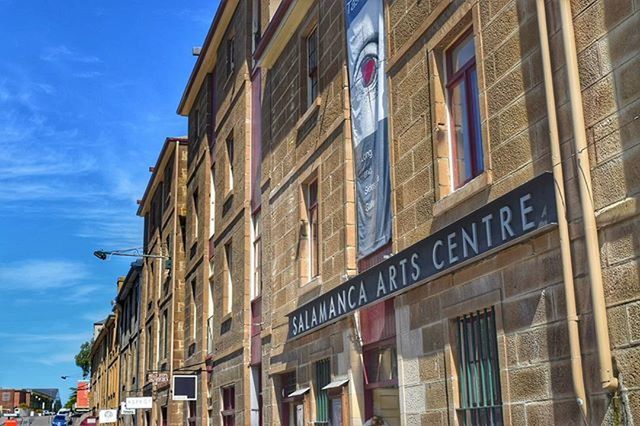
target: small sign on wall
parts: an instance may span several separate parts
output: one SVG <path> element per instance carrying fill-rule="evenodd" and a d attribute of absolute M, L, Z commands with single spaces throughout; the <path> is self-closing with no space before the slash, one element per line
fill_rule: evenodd
<path fill-rule="evenodd" d="M 197 400 L 197 375 L 173 375 L 173 393 L 172 400 L 193 401 Z"/>
<path fill-rule="evenodd" d="M 127 397 L 126 400 L 126 407 L 130 409 L 148 409 L 152 408 L 152 397 Z"/>
<path fill-rule="evenodd" d="M 118 423 L 117 422 L 117 410 L 115 409 L 110 409 L 108 410 L 100 410 L 99 415 L 99 420 L 100 424 Z"/>

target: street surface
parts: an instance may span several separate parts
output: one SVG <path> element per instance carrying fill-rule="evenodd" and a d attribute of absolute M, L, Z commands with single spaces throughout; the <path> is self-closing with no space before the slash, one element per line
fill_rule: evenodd
<path fill-rule="evenodd" d="M 38 416 L 34 417 L 25 417 L 17 418 L 18 425 L 23 426 L 51 426 L 51 421 L 53 416 Z M 3 426 L 8 418 L 4 417 L 0 417 L 0 426 Z"/>

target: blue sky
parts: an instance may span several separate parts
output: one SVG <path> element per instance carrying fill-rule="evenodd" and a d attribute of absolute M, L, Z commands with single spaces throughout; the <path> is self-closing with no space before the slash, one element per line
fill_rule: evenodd
<path fill-rule="evenodd" d="M 73 383 L 60 380 L 62 374 L 77 379 L 81 373 L 72 360 L 82 342 L 91 337 L 93 322 L 108 315 L 119 275 L 125 275 L 132 259 L 115 258 L 103 263 L 92 256 L 93 250 L 141 246 L 142 220 L 136 216 L 136 199 L 141 198 L 149 176 L 148 167 L 154 164 L 164 137 L 186 135 L 186 120 L 176 115 L 176 108 L 195 60 L 190 49 L 202 43 L 219 1 L 126 0 L 98 1 L 75 0 L 55 1 L 0 0 L 0 227 L 0 387 L 59 387 L 65 402 Z"/>

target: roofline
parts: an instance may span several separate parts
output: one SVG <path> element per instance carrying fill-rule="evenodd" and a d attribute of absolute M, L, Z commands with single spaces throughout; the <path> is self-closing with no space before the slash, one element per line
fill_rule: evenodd
<path fill-rule="evenodd" d="M 227 7 L 231 0 L 221 0 L 213 20 L 206 36 L 200 53 L 188 80 L 187 85 L 183 93 L 177 109 L 178 115 L 187 115 L 184 111 L 185 106 L 193 88 L 196 79 L 202 67 L 211 44 L 214 35 L 218 30 L 218 26 Z"/>
<path fill-rule="evenodd" d="M 129 271 L 124 279 L 122 287 L 120 288 L 116 297 L 116 301 L 117 303 L 121 301 L 121 296 L 126 296 L 132 286 L 132 279 L 134 275 L 139 275 L 142 268 L 142 263 L 141 258 L 131 263 Z"/>
<path fill-rule="evenodd" d="M 167 137 L 164 143 L 157 159 L 151 176 L 148 182 L 144 193 L 142 198 L 139 202 L 139 206 L 136 215 L 141 217 L 150 192 L 158 172 L 160 166 L 168 148 L 173 142 L 179 142 L 180 145 L 188 145 L 188 137 Z"/>
<path fill-rule="evenodd" d="M 107 331 L 108 325 L 111 322 L 115 322 L 115 315 L 111 312 L 104 321 L 104 326 L 103 326 L 93 342 L 91 346 L 91 358 L 93 358 L 93 356 L 98 345 L 98 343 L 102 341 Z"/>

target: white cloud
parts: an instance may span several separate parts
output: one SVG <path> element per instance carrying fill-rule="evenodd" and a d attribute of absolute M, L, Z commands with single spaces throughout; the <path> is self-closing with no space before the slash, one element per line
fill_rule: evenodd
<path fill-rule="evenodd" d="M 83 63 L 102 63 L 101 59 L 95 56 L 88 55 L 84 55 L 76 51 L 75 51 L 64 45 L 46 47 L 40 57 L 44 61 L 50 62 L 65 61 Z"/>
<path fill-rule="evenodd" d="M 87 71 L 85 72 L 78 72 L 73 74 L 74 76 L 78 78 L 89 79 L 104 76 L 104 72 L 94 71 Z"/>
<path fill-rule="evenodd" d="M 17 262 L 5 263 L 0 264 L 0 280 L 4 290 L 23 291 L 40 291 L 50 289 L 63 288 L 75 285 L 89 278 L 90 274 L 86 267 L 82 263 L 60 260 L 29 259 Z"/>
<path fill-rule="evenodd" d="M 91 338 L 91 332 L 87 331 L 79 333 L 37 333 L 23 332 L 17 333 L 1 332 L 0 330 L 0 338 L 5 339 L 9 342 L 23 342 L 38 343 L 42 342 L 61 343 L 73 343 L 86 341 L 86 340 Z"/>
<path fill-rule="evenodd" d="M 39 358 L 35 358 L 36 362 L 49 366 L 65 363 L 74 362 L 75 358 L 75 354 L 73 352 L 63 353 L 52 352 Z"/>

